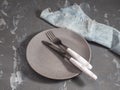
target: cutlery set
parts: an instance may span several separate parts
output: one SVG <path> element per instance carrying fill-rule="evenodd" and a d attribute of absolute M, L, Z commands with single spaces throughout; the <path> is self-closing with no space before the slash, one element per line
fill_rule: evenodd
<path fill-rule="evenodd" d="M 48 47 L 55 51 L 57 53 L 64 58 L 65 58 L 71 62 L 74 66 L 89 76 L 95 80 L 97 79 L 97 76 L 91 71 L 92 67 L 92 65 L 80 55 L 76 52 L 62 43 L 62 41 L 57 37 L 56 37 L 52 31 L 48 31 L 47 33 L 46 31 L 46 35 L 48 38 L 52 43 L 46 41 L 42 41 L 43 44 Z"/>

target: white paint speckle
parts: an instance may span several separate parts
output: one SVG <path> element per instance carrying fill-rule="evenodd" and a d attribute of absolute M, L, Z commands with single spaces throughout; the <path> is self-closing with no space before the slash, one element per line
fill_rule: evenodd
<path fill-rule="evenodd" d="M 12 43 L 16 42 L 14 41 L 13 39 Z"/>
<path fill-rule="evenodd" d="M 3 72 L 4 71 L 0 70 L 0 78 L 4 77 L 3 76 Z"/>
<path fill-rule="evenodd" d="M 22 76 L 20 71 L 18 71 L 14 73 L 11 73 L 10 81 L 10 85 L 12 89 L 13 90 L 17 89 L 17 86 L 21 84 L 22 84 L 23 80 L 22 81 Z"/>
<path fill-rule="evenodd" d="M 118 12 L 120 12 L 120 9 L 118 9 Z"/>
<path fill-rule="evenodd" d="M 104 15 L 104 18 L 108 18 L 108 14 L 106 12 Z"/>
<path fill-rule="evenodd" d="M 85 10 L 85 12 L 90 12 L 90 5 L 87 3 L 82 2 L 84 3 L 80 3 L 80 7 L 84 10 L 83 11 Z"/>
<path fill-rule="evenodd" d="M 15 17 L 14 15 L 13 20 L 13 25 L 14 27 L 18 25 L 19 21 L 17 17 L 19 16 L 17 16 Z"/>
<path fill-rule="evenodd" d="M 118 69 L 114 74 L 117 79 L 116 82 L 120 82 L 120 70 Z"/>
<path fill-rule="evenodd" d="M 115 64 L 116 68 L 116 72 L 114 74 L 115 79 L 116 77 L 116 82 L 120 82 L 120 63 L 117 61 L 119 60 L 113 59 L 112 63 L 113 62 Z"/>
<path fill-rule="evenodd" d="M 5 38 L 1 37 L 0 40 L 0 42 L 1 44 L 5 42 Z"/>
<path fill-rule="evenodd" d="M 16 71 L 17 65 L 17 61 L 16 57 L 13 57 L 13 61 L 14 59 L 13 64 L 13 70 Z"/>
<path fill-rule="evenodd" d="M 16 36 L 16 38 L 17 42 L 21 43 L 24 39 L 25 41 L 26 36 L 27 38 L 27 33 L 25 33 L 20 37 L 21 36 Z"/>
<path fill-rule="evenodd" d="M 116 83 L 113 83 L 117 86 L 120 87 L 120 84 Z"/>
<path fill-rule="evenodd" d="M 67 84 L 68 83 L 64 82 L 64 90 L 67 90 Z"/>
<path fill-rule="evenodd" d="M 15 46 L 12 46 L 13 51 L 14 49 L 14 53 L 13 60 L 14 60 L 13 65 L 13 71 L 14 69 L 14 72 L 17 67 L 17 54 L 16 50 L 17 50 Z"/>
<path fill-rule="evenodd" d="M 0 41 L 0 43 L 3 43 L 3 41 Z"/>
<path fill-rule="evenodd" d="M 16 34 L 16 31 L 18 27 L 15 27 L 14 29 L 10 31 L 12 35 L 13 33 L 13 35 Z"/>
<path fill-rule="evenodd" d="M 7 6 L 8 5 L 8 1 L 6 0 L 4 0 L 2 4 L 2 5 L 6 5 Z"/>
<path fill-rule="evenodd" d="M 2 17 L 0 20 L 0 30 L 4 30 L 6 25 L 6 23 L 4 19 Z"/>
<path fill-rule="evenodd" d="M 105 20 L 104 18 L 104 20 L 107 25 L 110 25 L 108 18 L 108 14 L 106 12 L 104 15 Z"/>
<path fill-rule="evenodd" d="M 120 69 L 120 63 L 115 59 L 114 58 L 112 62 L 116 65 L 117 70 L 118 69 Z"/>
<path fill-rule="evenodd" d="M 109 55 L 105 53 L 104 56 L 108 58 L 109 56 Z"/>
<path fill-rule="evenodd" d="M 4 55 L 5 54 L 1 54 L 0 56 L 3 57 Z"/>
<path fill-rule="evenodd" d="M 67 90 L 67 82 L 65 81 L 61 87 L 60 86 L 59 90 Z"/>
<path fill-rule="evenodd" d="M 10 81 L 10 85 L 12 89 L 13 90 L 17 89 L 18 85 L 22 84 L 23 81 L 21 72 L 17 70 L 17 63 L 18 65 L 17 56 L 17 48 L 14 46 L 12 46 L 13 52 L 14 50 L 13 58 L 14 62 L 13 60 L 13 73 L 11 73 Z"/>
<path fill-rule="evenodd" d="M 1 12 L 4 16 L 8 16 L 6 12 L 3 10 L 1 10 Z"/>
<path fill-rule="evenodd" d="M 65 0 L 65 2 L 64 7 L 68 7 L 70 4 L 71 3 L 67 0 Z"/>
<path fill-rule="evenodd" d="M 11 34 L 14 34 L 12 35 L 16 34 L 16 30 L 18 29 L 17 25 L 19 24 L 19 16 L 17 15 L 18 16 L 13 16 L 13 25 L 14 27 L 11 31 L 10 29 Z"/>
<path fill-rule="evenodd" d="M 94 12 L 98 12 L 98 10 L 94 4 L 93 10 L 94 8 Z"/>
<path fill-rule="evenodd" d="M 20 19 L 24 17 L 24 16 L 18 14 L 16 17 L 18 19 Z"/>
<path fill-rule="evenodd" d="M 14 46 L 12 46 L 12 49 L 16 52 L 16 47 Z M 15 53 L 15 54 L 16 54 L 17 53 Z"/>
<path fill-rule="evenodd" d="M 3 5 L 6 9 L 8 5 L 9 4 L 7 0 L 4 0 L 2 3 L 2 7 Z"/>
<path fill-rule="evenodd" d="M 107 25 L 111 25 L 110 24 L 108 19 L 104 19 L 104 20 Z"/>
<path fill-rule="evenodd" d="M 67 0 L 59 0 L 57 4 L 59 8 L 66 7 L 68 7 L 70 4 L 71 3 Z"/>
<path fill-rule="evenodd" d="M 15 35 L 16 33 L 17 28 L 18 30 L 18 25 L 21 18 L 23 18 L 23 16 L 19 15 L 15 15 L 17 16 L 13 16 L 13 24 L 14 28 L 11 30 L 10 31 L 11 34 Z"/>

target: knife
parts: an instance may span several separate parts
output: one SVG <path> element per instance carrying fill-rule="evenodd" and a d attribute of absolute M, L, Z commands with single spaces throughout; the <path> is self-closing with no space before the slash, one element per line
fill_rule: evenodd
<path fill-rule="evenodd" d="M 95 80 L 97 79 L 97 76 L 91 71 L 83 64 L 82 64 L 75 59 L 70 56 L 70 55 L 66 53 L 67 52 L 62 50 L 64 49 L 61 49 L 50 43 L 46 41 L 41 41 L 44 45 L 50 48 L 59 54 L 63 57 L 68 59 L 72 64 L 80 70 L 82 71 L 89 76 Z"/>
<path fill-rule="evenodd" d="M 51 31 L 47 31 L 49 32 L 46 32 L 46 35 L 51 42 L 55 44 L 59 47 L 64 50 L 68 53 L 79 62 L 85 65 L 88 69 L 92 69 L 92 65 L 80 55 L 76 52 L 70 48 L 66 46 L 66 45 L 62 43 L 61 39 L 60 39 L 54 35 L 55 34 Z"/>

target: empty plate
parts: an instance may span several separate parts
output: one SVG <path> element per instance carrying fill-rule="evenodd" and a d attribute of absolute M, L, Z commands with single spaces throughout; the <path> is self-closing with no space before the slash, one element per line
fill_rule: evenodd
<path fill-rule="evenodd" d="M 87 60 L 90 61 L 91 57 L 91 53 L 90 48 L 86 40 L 81 36 L 70 30 L 65 29 L 61 28 L 57 28 L 53 29 L 45 30 L 39 33 L 32 38 L 27 47 L 26 55 L 27 59 L 28 62 L 33 69 L 34 70 L 39 74 L 45 77 L 52 79 L 60 80 L 67 79 L 74 77 L 80 74 L 82 72 L 79 70 L 74 66 L 67 60 L 62 57 L 42 44 L 41 41 L 44 40 L 50 42 L 45 33 L 48 31 L 52 31 L 57 37 L 61 39 L 63 43 L 69 47 L 74 50 Z"/>

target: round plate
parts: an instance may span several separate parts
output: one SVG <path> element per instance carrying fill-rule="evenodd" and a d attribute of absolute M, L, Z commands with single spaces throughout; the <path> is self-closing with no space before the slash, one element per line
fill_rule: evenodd
<path fill-rule="evenodd" d="M 52 79 L 60 80 L 67 79 L 74 77 L 80 74 L 82 72 L 79 70 L 74 66 L 67 60 L 60 56 L 61 55 L 56 55 L 56 53 L 52 51 L 40 42 L 43 40 L 50 42 L 45 33 L 48 31 L 52 31 L 55 35 L 56 36 L 61 39 L 63 43 L 69 47 L 74 50 L 87 60 L 90 61 L 91 55 L 91 51 L 89 46 L 86 40 L 81 36 L 70 30 L 65 29 L 61 28 L 54 28 L 56 29 L 51 29 L 43 31 L 34 36 L 32 39 L 29 43 L 27 47 L 26 55 L 28 62 L 33 69 L 39 74 L 45 77 Z"/>

